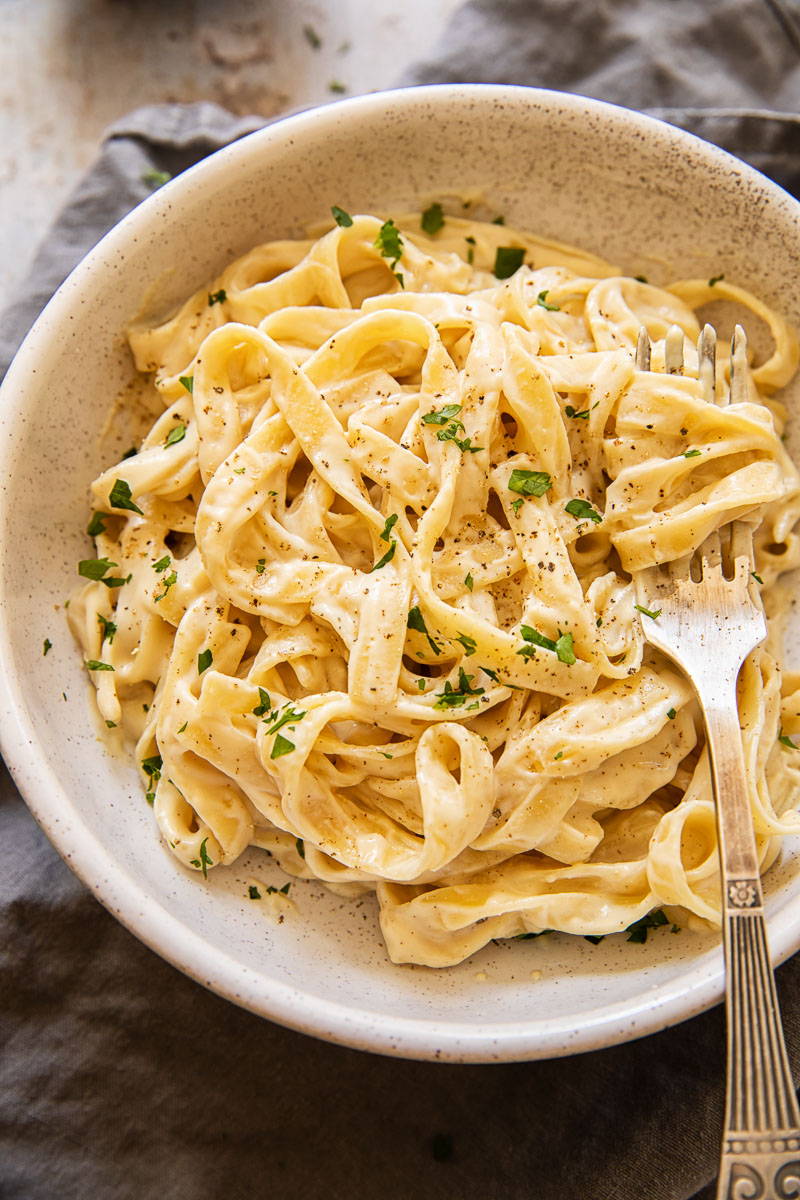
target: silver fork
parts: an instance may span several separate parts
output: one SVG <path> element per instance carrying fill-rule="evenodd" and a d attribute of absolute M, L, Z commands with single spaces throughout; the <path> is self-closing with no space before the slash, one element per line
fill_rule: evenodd
<path fill-rule="evenodd" d="M 800 1195 L 800 1114 L 790 1071 L 767 942 L 759 868 L 752 822 L 736 694 L 737 680 L 743 659 L 767 637 L 763 610 L 754 589 L 752 528 L 741 520 L 729 525 L 729 546 L 724 547 L 718 531 L 706 539 L 693 558 L 643 570 L 636 579 L 639 605 L 657 617 L 641 615 L 646 640 L 681 668 L 695 689 L 706 726 L 717 821 L 723 896 L 723 939 L 726 968 L 727 1065 L 726 1116 L 716 1200 L 779 1200 Z M 707 324 L 698 341 L 699 377 L 706 401 L 716 404 L 715 331 Z M 745 332 L 738 325 L 732 341 L 730 399 L 734 403 L 747 397 L 747 365 Z M 665 370 L 680 374 L 683 368 L 683 332 L 675 327 L 666 335 Z M 650 344 L 646 329 L 641 329 L 636 359 L 639 370 L 649 370 Z"/>

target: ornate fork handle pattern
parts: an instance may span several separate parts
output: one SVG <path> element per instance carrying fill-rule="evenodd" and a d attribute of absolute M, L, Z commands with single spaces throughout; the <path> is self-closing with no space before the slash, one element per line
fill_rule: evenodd
<path fill-rule="evenodd" d="M 725 1126 L 717 1196 L 718 1200 L 782 1200 L 800 1197 L 800 1117 L 785 1046 L 774 979 L 768 951 L 761 885 L 751 820 L 735 690 L 736 674 L 717 690 L 702 670 L 693 680 L 705 716 L 715 798 L 719 814 L 719 796 L 724 788 L 726 817 L 718 822 L 724 885 L 723 933 L 726 968 L 726 989 L 728 1081 Z"/>

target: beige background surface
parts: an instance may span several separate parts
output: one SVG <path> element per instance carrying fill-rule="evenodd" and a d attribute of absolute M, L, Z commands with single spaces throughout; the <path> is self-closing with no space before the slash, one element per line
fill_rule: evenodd
<path fill-rule="evenodd" d="M 390 86 L 408 64 L 428 52 L 458 0 L 223 0 L 0 0 L 0 309 L 10 300 L 51 220 L 94 155 L 103 130 L 118 117 L 139 105 L 167 101 L 214 100 L 236 113 L 271 115 L 289 108 L 328 100 Z"/>

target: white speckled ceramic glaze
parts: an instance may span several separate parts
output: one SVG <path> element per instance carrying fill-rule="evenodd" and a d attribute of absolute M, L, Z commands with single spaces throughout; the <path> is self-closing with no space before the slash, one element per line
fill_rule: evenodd
<path fill-rule="evenodd" d="M 154 194 L 102 240 L 59 290 L 21 349 L 2 389 L 0 412 L 0 694 L 2 750 L 33 813 L 63 857 L 104 904 L 141 939 L 192 977 L 242 1006 L 296 1029 L 363 1049 L 404 1056 L 459 1061 L 519 1060 L 581 1051 L 643 1035 L 705 1009 L 722 995 L 722 959 L 716 938 L 658 933 L 642 947 L 615 936 L 596 946 L 562 935 L 489 947 L 457 968 L 438 971 L 390 964 L 382 942 L 373 901 L 344 902 L 312 882 L 292 885 L 297 912 L 276 925 L 245 895 L 248 876 L 280 884 L 285 877 L 259 852 L 203 878 L 182 868 L 162 842 L 132 765 L 108 748 L 93 711 L 90 685 L 64 621 L 63 602 L 76 582 L 75 563 L 91 551 L 85 535 L 88 484 L 101 465 L 99 430 L 133 370 L 122 331 L 143 306 L 163 311 L 216 274 L 230 259 L 262 241 L 301 234 L 335 203 L 351 211 L 396 211 L 467 192 L 485 196 L 485 214 L 591 249 L 653 280 L 724 273 L 728 279 L 751 287 L 800 327 L 800 208 L 789 196 L 744 165 L 702 141 L 645 117 L 578 97 L 517 88 L 451 85 L 350 99 L 285 120 L 218 153 Z M 767 881 L 770 940 L 778 960 L 800 946 L 800 849 L 789 842 Z"/>

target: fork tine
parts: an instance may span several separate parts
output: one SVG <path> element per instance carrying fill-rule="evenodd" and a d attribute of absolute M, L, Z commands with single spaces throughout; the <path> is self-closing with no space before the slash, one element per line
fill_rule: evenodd
<path fill-rule="evenodd" d="M 706 324 L 703 329 L 698 340 L 697 348 L 698 352 L 698 377 L 701 387 L 703 398 L 710 403 L 716 403 L 716 386 L 715 369 L 716 347 L 716 332 L 711 325 Z"/>
<path fill-rule="evenodd" d="M 747 400 L 747 344 L 745 331 L 741 325 L 736 324 L 731 344 L 730 375 L 730 403 L 740 403 Z"/>
<path fill-rule="evenodd" d="M 713 531 L 705 540 L 700 548 L 700 555 L 702 563 L 703 576 L 705 576 L 712 570 L 718 570 L 721 566 L 722 560 L 720 535 L 718 531 Z"/>
<path fill-rule="evenodd" d="M 749 578 L 753 570 L 753 529 L 747 522 L 738 520 L 731 523 L 730 544 L 730 550 L 734 576 Z"/>
<path fill-rule="evenodd" d="M 670 374 L 681 374 L 683 369 L 684 337 L 683 331 L 678 325 L 673 325 L 666 334 L 664 352 L 666 372 Z"/>
<path fill-rule="evenodd" d="M 636 355 L 636 366 L 639 371 L 650 371 L 650 365 L 651 348 L 649 336 L 646 328 L 644 325 L 640 327 L 637 344 Z"/>

